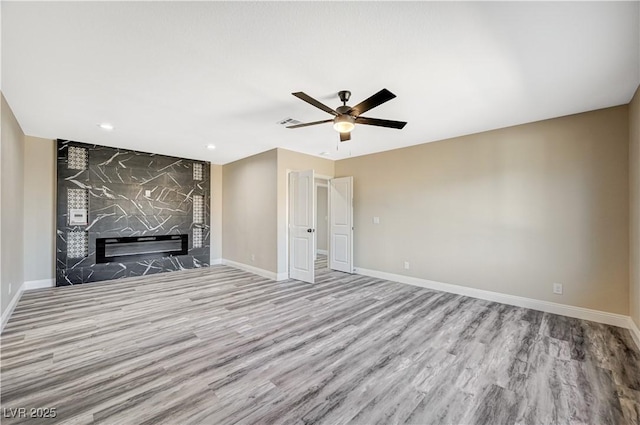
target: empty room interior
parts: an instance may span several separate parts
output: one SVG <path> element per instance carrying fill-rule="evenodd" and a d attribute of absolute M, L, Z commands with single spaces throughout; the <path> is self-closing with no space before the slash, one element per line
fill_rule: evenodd
<path fill-rule="evenodd" d="M 549 424 L 640 425 L 640 2 L 121 2 L 1 1 L 0 290 L 0 424 Z"/>

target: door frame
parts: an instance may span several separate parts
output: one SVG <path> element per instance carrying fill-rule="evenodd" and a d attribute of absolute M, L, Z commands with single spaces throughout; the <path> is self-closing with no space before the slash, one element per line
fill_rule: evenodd
<path fill-rule="evenodd" d="M 316 211 L 314 227 L 318 229 L 317 199 L 317 193 L 318 187 L 323 187 L 327 189 L 327 232 L 326 236 L 327 246 L 326 254 L 328 257 L 328 253 L 329 247 L 328 248 L 329 237 L 330 233 L 328 223 L 329 213 L 329 185 L 328 183 L 329 179 L 320 179 L 325 181 L 323 182 L 325 183 L 315 182 L 316 207 Z M 315 242 L 315 247 L 314 258 L 317 259 L 318 250 L 317 247 L 317 236 Z M 320 178 L 316 177 L 316 181 Z"/>
<path fill-rule="evenodd" d="M 290 246 L 289 228 L 290 222 L 289 218 L 290 212 L 290 202 L 289 196 L 290 176 L 289 176 L 291 172 L 304 171 L 302 170 L 286 169 L 286 188 L 285 192 L 286 198 L 285 221 L 286 242 L 285 253 L 286 275 L 286 279 L 290 279 L 290 264 L 289 260 L 290 250 Z M 314 179 L 326 180 L 328 186 L 328 181 L 334 178 L 334 177 L 329 176 L 321 174 L 315 174 L 315 168 L 314 171 Z M 316 192 L 316 186 L 314 183 L 314 195 L 314 200 L 317 195 Z M 328 212 L 330 215 L 330 210 Z"/>

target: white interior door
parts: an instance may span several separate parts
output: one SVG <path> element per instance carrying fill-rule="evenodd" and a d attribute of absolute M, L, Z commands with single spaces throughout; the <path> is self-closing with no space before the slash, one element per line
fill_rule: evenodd
<path fill-rule="evenodd" d="M 315 230 L 314 226 L 315 220 L 315 193 L 314 170 L 295 172 L 289 173 L 289 277 L 314 284 Z"/>
<path fill-rule="evenodd" d="M 330 227 L 329 254 L 329 268 L 349 273 L 353 273 L 353 177 L 343 177 L 330 180 L 329 191 L 329 215 Z"/>

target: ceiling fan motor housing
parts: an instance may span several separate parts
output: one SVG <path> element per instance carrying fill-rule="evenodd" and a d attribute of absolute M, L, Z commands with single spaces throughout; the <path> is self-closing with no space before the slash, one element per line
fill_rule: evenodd
<path fill-rule="evenodd" d="M 339 92 L 338 94 L 340 99 L 346 106 L 346 102 L 348 102 L 350 98 L 351 94 L 351 92 L 346 90 L 344 90 Z"/>

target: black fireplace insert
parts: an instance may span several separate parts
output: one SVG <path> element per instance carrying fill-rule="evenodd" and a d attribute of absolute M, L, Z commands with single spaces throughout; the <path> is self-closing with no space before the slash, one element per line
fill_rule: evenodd
<path fill-rule="evenodd" d="M 133 237 L 96 238 L 96 263 L 122 262 L 126 262 L 149 259 L 155 259 L 179 255 L 188 255 L 188 234 L 182 234 L 178 235 L 141 236 Z"/>

